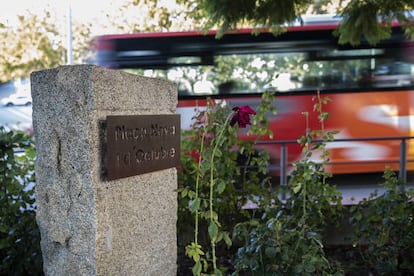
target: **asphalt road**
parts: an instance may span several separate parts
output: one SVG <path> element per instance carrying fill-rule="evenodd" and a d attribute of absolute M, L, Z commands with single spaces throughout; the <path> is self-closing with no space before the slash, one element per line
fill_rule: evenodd
<path fill-rule="evenodd" d="M 32 127 L 32 107 L 20 106 L 14 106 L 10 107 L 0 106 L 0 126 L 4 126 L 8 130 L 30 130 Z"/>
<path fill-rule="evenodd" d="M 18 130 L 32 131 L 32 107 L 20 106 L 14 106 L 10 107 L 0 106 L 0 126 L 6 127 L 6 130 L 15 130 L 20 129 Z M 15 84 L 12 82 L 0 85 L 0 100 L 9 96 L 17 91 Z"/>

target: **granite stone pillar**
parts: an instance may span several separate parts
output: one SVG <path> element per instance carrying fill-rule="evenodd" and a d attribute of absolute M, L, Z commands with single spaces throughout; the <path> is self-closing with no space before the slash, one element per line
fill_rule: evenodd
<path fill-rule="evenodd" d="M 107 116 L 118 115 L 175 114 L 177 99 L 177 90 L 175 85 L 166 81 L 142 77 L 115 70 L 107 69 L 92 65 L 68 65 L 49 70 L 38 71 L 31 74 L 33 105 L 33 121 L 37 154 L 36 167 L 36 183 L 37 221 L 41 234 L 41 245 L 44 263 L 44 273 L 48 275 L 176 275 L 176 234 L 177 206 L 176 193 L 177 183 L 176 168 L 171 168 L 135 176 L 108 181 L 105 177 L 106 166 L 105 161 L 105 121 Z"/>

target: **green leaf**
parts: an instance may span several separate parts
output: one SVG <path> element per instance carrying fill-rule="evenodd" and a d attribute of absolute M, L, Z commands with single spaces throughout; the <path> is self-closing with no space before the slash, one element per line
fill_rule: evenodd
<path fill-rule="evenodd" d="M 223 232 L 223 238 L 227 246 L 230 247 L 232 245 L 232 241 L 229 236 L 229 233 L 227 232 Z"/>
<path fill-rule="evenodd" d="M 221 150 L 217 147 L 215 152 L 215 156 L 217 157 L 221 157 L 223 155 Z"/>
<path fill-rule="evenodd" d="M 201 255 L 204 255 L 204 253 L 201 248 L 201 245 L 197 244 L 196 245 L 193 241 L 190 245 L 186 246 L 185 251 L 187 256 L 188 256 L 194 260 L 196 262 L 200 261 Z"/>
<path fill-rule="evenodd" d="M 302 186 L 299 182 L 294 188 L 293 186 L 293 191 L 295 194 L 299 193 L 300 189 L 301 191 Z"/>
<path fill-rule="evenodd" d="M 213 219 L 214 221 L 218 221 L 218 216 L 217 212 L 213 211 L 212 212 L 210 211 L 206 211 L 205 214 L 205 218 L 208 219 Z"/>
<path fill-rule="evenodd" d="M 186 188 L 181 191 L 181 196 L 182 198 L 186 197 L 188 193 L 188 189 Z"/>
<path fill-rule="evenodd" d="M 208 228 L 209 237 L 213 240 L 215 240 L 217 236 L 218 231 L 218 227 L 216 223 L 213 221 L 211 221 Z"/>
<path fill-rule="evenodd" d="M 362 214 L 361 213 L 357 213 L 355 216 L 355 218 L 358 222 L 359 221 L 362 219 Z"/>
<path fill-rule="evenodd" d="M 266 247 L 265 252 L 266 257 L 273 258 L 275 257 L 277 252 L 276 253 L 276 248 L 272 246 L 273 247 Z"/>
<path fill-rule="evenodd" d="M 202 270 L 202 266 L 200 261 L 197 261 L 193 267 L 192 270 L 193 275 L 200 275 Z"/>
<path fill-rule="evenodd" d="M 306 263 L 304 266 L 304 270 L 307 272 L 311 273 L 315 271 L 315 266 L 311 263 Z"/>
<path fill-rule="evenodd" d="M 191 209 L 190 209 L 192 213 L 193 213 L 199 210 L 200 205 L 201 201 L 201 199 L 199 198 L 195 198 L 192 203 L 191 205 Z"/>
<path fill-rule="evenodd" d="M 203 265 L 203 271 L 207 271 L 209 266 L 207 261 L 204 259 L 202 259 Z"/>
<path fill-rule="evenodd" d="M 194 191 L 190 190 L 189 189 L 188 196 L 190 198 L 195 198 L 196 197 L 196 193 Z"/>
<path fill-rule="evenodd" d="M 222 194 L 224 191 L 226 187 L 226 182 L 222 180 L 222 182 L 221 180 L 217 186 L 217 192 L 218 194 Z"/>
<path fill-rule="evenodd" d="M 303 272 L 303 268 L 302 264 L 297 264 L 294 268 L 295 273 L 298 274 L 302 274 Z"/>
<path fill-rule="evenodd" d="M 220 269 L 216 268 L 214 271 L 214 275 L 217 276 L 222 276 L 223 275 Z"/>

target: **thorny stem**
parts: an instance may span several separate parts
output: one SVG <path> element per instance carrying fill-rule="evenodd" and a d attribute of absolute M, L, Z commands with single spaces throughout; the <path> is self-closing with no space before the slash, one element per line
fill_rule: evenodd
<path fill-rule="evenodd" d="M 321 98 L 320 95 L 320 91 L 317 91 L 317 102 L 316 107 L 317 105 L 317 109 L 316 111 L 321 115 L 323 112 L 322 107 L 323 103 Z M 325 117 L 321 117 L 323 118 L 320 118 L 321 128 L 321 132 L 324 133 L 324 125 Z"/>
<path fill-rule="evenodd" d="M 305 131 L 305 145 L 304 145 L 306 150 L 305 153 L 308 153 L 309 151 L 309 142 L 310 142 L 308 138 L 310 130 L 309 125 L 309 113 L 307 112 L 302 112 L 302 116 L 303 114 L 305 117 L 306 126 Z"/>
<path fill-rule="evenodd" d="M 231 113 L 226 119 L 220 130 L 219 134 L 218 135 L 212 152 L 210 166 L 210 190 L 209 201 L 210 223 L 215 223 L 214 220 L 213 204 L 214 186 L 214 159 L 219 145 L 223 143 L 222 139 L 224 131 L 228 124 L 230 119 L 233 115 Z M 217 270 L 216 256 L 215 251 L 215 242 L 216 238 L 215 237 L 211 239 L 212 255 L 213 268 L 214 272 Z"/>
<path fill-rule="evenodd" d="M 198 171 L 196 179 L 195 194 L 195 198 L 198 199 L 199 195 L 199 185 L 201 166 L 201 160 L 199 159 L 198 162 Z M 200 211 L 196 210 L 195 215 L 195 228 L 194 232 L 195 244 L 198 245 L 198 235 L 199 217 L 199 212 Z M 203 152 L 204 144 L 205 132 L 203 132 L 202 137 L 201 145 L 200 150 L 200 159 L 201 157 Z"/>
<path fill-rule="evenodd" d="M 203 130 L 201 142 L 199 157 L 197 170 L 197 174 L 195 188 L 195 199 L 199 199 L 199 185 L 201 174 L 201 159 L 204 149 L 204 143 L 207 130 L 206 125 L 207 124 L 203 124 Z M 196 245 L 198 245 L 198 241 L 199 217 L 199 213 L 198 208 L 195 213 L 195 220 L 194 241 Z M 208 122 L 208 114 L 206 111 L 205 115 L 206 117 L 205 121 Z"/>
<path fill-rule="evenodd" d="M 312 142 L 308 140 L 309 138 L 309 134 L 310 130 L 309 125 L 309 113 L 306 112 L 305 114 L 306 122 L 306 140 L 307 138 L 306 145 L 306 156 L 308 156 L 309 148 L 309 143 Z M 306 192 L 307 181 L 304 181 L 303 186 L 303 221 L 304 219 L 303 223 L 305 224 L 306 216 L 306 203 L 307 205 L 306 198 Z"/>
<path fill-rule="evenodd" d="M 319 119 L 321 126 L 321 133 L 323 136 L 323 138 L 325 133 L 324 126 L 324 122 L 326 118 L 323 114 L 323 110 L 322 108 L 324 103 L 320 96 L 320 92 L 318 89 L 317 94 L 317 103 L 315 104 L 315 108 L 319 115 L 320 116 Z M 325 184 L 326 180 L 326 175 L 323 175 L 322 178 L 322 183 Z M 325 146 L 324 149 L 325 151 Z"/>

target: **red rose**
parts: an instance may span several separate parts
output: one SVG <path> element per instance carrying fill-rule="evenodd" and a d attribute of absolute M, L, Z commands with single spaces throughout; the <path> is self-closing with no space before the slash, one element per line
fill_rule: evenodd
<path fill-rule="evenodd" d="M 248 124 L 251 124 L 250 119 L 250 115 L 255 115 L 256 113 L 253 109 L 246 105 L 247 106 L 238 107 L 234 107 L 233 109 L 234 113 L 231 119 L 230 124 L 232 126 L 234 126 L 236 123 L 237 122 L 239 127 L 241 128 L 245 128 Z"/>

